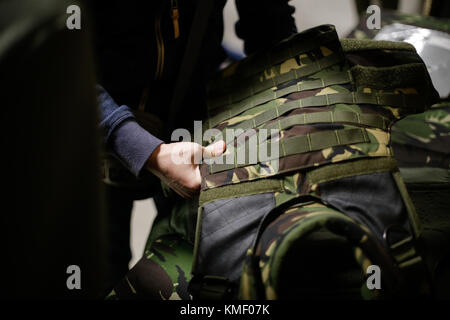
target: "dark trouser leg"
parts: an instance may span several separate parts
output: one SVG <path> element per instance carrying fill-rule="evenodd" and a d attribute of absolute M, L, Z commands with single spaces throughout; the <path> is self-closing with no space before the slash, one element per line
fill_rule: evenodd
<path fill-rule="evenodd" d="M 107 245 L 108 249 L 107 254 L 107 268 L 106 272 L 107 284 L 107 293 L 123 278 L 128 271 L 128 264 L 131 258 L 130 239 L 130 225 L 131 213 L 133 205 L 133 199 L 125 192 L 122 189 L 109 186 L 106 186 L 106 210 L 108 222 Z"/>

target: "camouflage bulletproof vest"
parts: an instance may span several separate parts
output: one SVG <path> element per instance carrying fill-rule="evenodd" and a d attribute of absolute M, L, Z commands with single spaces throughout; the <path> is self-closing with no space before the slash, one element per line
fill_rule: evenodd
<path fill-rule="evenodd" d="M 209 117 L 203 129 L 215 128 L 226 137 L 226 129 L 254 130 L 244 139 L 231 141 L 223 160 L 201 165 L 202 183 L 195 241 L 192 289 L 201 298 L 214 296 L 221 297 L 233 284 L 240 289 L 233 294 L 242 298 L 265 298 L 302 297 L 315 292 L 313 287 L 322 281 L 324 289 L 331 284 L 338 289 L 343 283 L 354 282 L 346 295 L 367 297 L 388 296 L 408 292 L 423 294 L 428 290 L 422 258 L 417 243 L 421 234 L 421 227 L 393 157 L 390 141 L 390 129 L 394 122 L 409 114 L 423 112 L 436 101 L 437 96 L 423 62 L 410 44 L 364 40 L 339 40 L 333 26 L 323 25 L 295 35 L 267 51 L 258 53 L 227 67 L 209 87 Z M 368 290 L 366 283 L 368 267 L 377 265 L 382 271 L 382 290 Z M 256 158 L 248 152 L 252 135 L 257 138 L 257 150 L 274 150 L 271 143 L 278 143 L 279 157 L 257 153 Z M 265 135 L 261 129 L 278 130 L 278 135 Z M 245 156 L 244 161 L 236 161 L 243 147 Z M 331 279 L 325 275 L 327 270 L 335 275 Z M 330 295 L 343 294 L 336 289 Z M 235 161 L 224 161 L 227 156 Z"/>

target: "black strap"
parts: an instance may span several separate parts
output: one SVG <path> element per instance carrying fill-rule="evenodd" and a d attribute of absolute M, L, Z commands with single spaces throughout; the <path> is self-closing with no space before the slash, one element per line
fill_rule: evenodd
<path fill-rule="evenodd" d="M 183 100 L 190 82 L 193 69 L 196 66 L 201 46 L 204 36 L 209 18 L 214 4 L 214 0 L 198 0 L 196 11 L 192 24 L 186 48 L 181 65 L 173 93 L 173 97 L 170 105 L 168 123 L 169 137 L 171 131 L 174 129 L 175 119 L 179 112 Z"/>
<path fill-rule="evenodd" d="M 207 276 L 195 274 L 189 283 L 188 291 L 192 296 L 194 300 L 228 300 L 233 299 L 237 289 L 235 285 L 225 277 L 213 276 Z"/>

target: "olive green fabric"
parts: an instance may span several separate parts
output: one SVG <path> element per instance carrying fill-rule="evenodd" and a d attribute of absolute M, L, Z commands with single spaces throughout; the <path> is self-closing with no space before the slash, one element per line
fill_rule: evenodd
<path fill-rule="evenodd" d="M 361 66 L 357 65 L 351 69 L 352 75 L 355 82 L 358 87 L 368 87 L 376 89 L 384 89 L 390 87 L 417 86 L 417 89 L 421 92 L 431 92 L 429 87 L 431 84 L 430 80 L 423 76 L 426 72 L 424 71 L 425 65 L 422 63 L 411 63 L 392 67 L 385 67 L 381 68 Z M 430 102 L 427 103 L 429 106 Z"/>
<path fill-rule="evenodd" d="M 331 166 L 325 166 L 321 168 L 307 172 L 308 181 L 312 184 L 319 184 L 323 182 L 329 181 L 333 179 L 338 179 L 354 175 L 369 173 L 373 173 L 383 171 L 394 171 L 397 167 L 395 160 L 390 158 L 384 158 L 378 159 L 369 159 L 361 160 L 354 162 L 346 162 L 339 164 Z"/>
<path fill-rule="evenodd" d="M 205 204 L 212 201 L 217 200 L 224 199 L 237 196 L 243 196 L 253 194 L 265 193 L 270 192 L 280 192 L 283 188 L 282 182 L 278 179 L 266 179 L 256 182 L 244 183 L 230 186 L 226 186 L 218 188 L 212 189 L 206 191 L 201 193 L 199 200 L 199 206 L 201 207 Z"/>
<path fill-rule="evenodd" d="M 345 53 L 347 53 L 368 50 L 396 50 L 405 51 L 416 52 L 414 46 L 408 43 L 402 42 L 380 41 L 375 41 L 364 39 L 342 39 L 341 42 L 342 48 Z"/>

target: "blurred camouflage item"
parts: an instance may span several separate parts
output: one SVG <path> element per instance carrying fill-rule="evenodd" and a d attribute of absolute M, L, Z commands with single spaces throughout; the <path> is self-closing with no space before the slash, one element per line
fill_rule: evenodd
<path fill-rule="evenodd" d="M 450 220 L 448 216 L 448 209 L 450 205 L 450 162 L 450 102 L 443 102 L 432 106 L 430 110 L 420 114 L 408 116 L 397 123 L 392 129 L 392 144 L 396 158 L 410 195 L 423 225 L 423 237 L 424 249 L 427 253 L 426 259 L 429 269 L 433 271 L 431 275 L 436 297 L 448 299 L 450 295 L 448 288 L 450 281 Z"/>
<path fill-rule="evenodd" d="M 426 34 L 433 39 L 433 34 L 437 31 L 436 38 L 442 38 L 439 32 L 450 34 L 450 19 L 415 15 L 401 14 L 383 9 L 381 17 L 383 37 L 388 38 L 391 31 L 391 39 L 416 42 L 421 41 L 421 51 L 427 51 L 423 57 L 432 77 L 434 72 L 440 74 L 432 80 L 440 91 L 441 96 L 448 102 L 442 102 L 432 106 L 430 110 L 420 114 L 408 116 L 396 123 L 391 130 L 392 146 L 400 171 L 412 200 L 423 225 L 423 250 L 428 253 L 425 257 L 428 268 L 431 272 L 434 296 L 438 298 L 450 298 L 448 287 L 450 283 L 450 221 L 448 217 L 448 209 L 450 205 L 450 199 L 447 195 L 450 191 L 450 160 L 449 156 L 450 150 L 449 129 L 450 111 L 448 97 L 445 99 L 448 89 L 448 80 L 444 80 L 442 76 L 448 76 L 448 66 L 447 57 L 436 54 L 435 45 L 441 46 L 440 50 L 444 49 L 446 41 L 423 41 L 422 36 Z M 366 18 L 363 14 L 360 25 L 349 36 L 362 39 L 372 38 L 382 33 L 378 30 L 368 30 L 365 22 Z M 414 34 L 408 35 L 400 30 L 410 26 L 414 26 L 427 29 L 417 30 L 415 39 L 410 39 Z M 445 12 L 434 12 L 433 15 L 445 16 Z M 437 11 L 438 5 L 431 11 Z M 406 35 L 406 39 L 400 39 Z"/>
<path fill-rule="evenodd" d="M 392 130 L 392 145 L 394 150 L 394 154 L 401 170 L 402 175 L 406 183 L 435 182 L 450 183 L 450 102 L 433 105 L 431 109 L 423 113 L 409 116 L 396 123 Z"/>
<path fill-rule="evenodd" d="M 146 249 L 144 255 L 128 273 L 124 279 L 116 286 L 106 299 L 110 300 L 125 299 L 177 300 L 189 300 L 191 298 L 187 290 L 191 276 L 192 254 L 192 245 L 179 237 L 175 236 L 165 236 L 155 240 L 150 247 Z"/>

